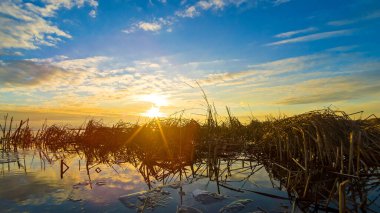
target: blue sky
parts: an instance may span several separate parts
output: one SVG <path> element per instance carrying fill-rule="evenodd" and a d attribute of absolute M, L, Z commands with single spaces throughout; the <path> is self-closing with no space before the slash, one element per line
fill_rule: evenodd
<path fill-rule="evenodd" d="M 200 0 L 196 1 L 142 0 L 46 0 L 40 1 L 2 0 L 0 4 L 0 106 L 1 112 L 7 112 L 40 120 L 47 118 L 57 121 L 79 119 L 91 116 L 112 120 L 134 120 L 152 107 L 158 108 L 167 115 L 185 109 L 189 116 L 201 114 L 204 103 L 196 81 L 201 85 L 223 115 L 224 106 L 229 106 L 236 115 L 243 117 L 252 114 L 262 119 L 267 114 L 284 113 L 290 115 L 332 105 L 337 108 L 351 112 L 365 110 L 366 114 L 379 113 L 380 81 L 380 2 L 375 0 L 354 1 L 242 0 Z M 165 104 L 157 104 L 157 100 L 165 100 Z"/>

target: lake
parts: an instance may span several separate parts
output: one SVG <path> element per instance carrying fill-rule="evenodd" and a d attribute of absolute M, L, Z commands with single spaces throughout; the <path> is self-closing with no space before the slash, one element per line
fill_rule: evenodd
<path fill-rule="evenodd" d="M 206 162 L 199 162 L 193 165 L 194 173 L 189 165 L 181 167 L 170 165 L 150 165 L 140 161 L 132 162 L 114 162 L 110 161 L 106 163 L 89 163 L 86 168 L 86 157 L 80 153 L 48 153 L 37 150 L 27 150 L 17 153 L 2 153 L 0 184 L 0 203 L 3 212 L 93 212 L 118 212 L 123 211 L 136 212 L 139 201 L 142 205 L 141 198 L 129 201 L 137 207 L 127 206 L 121 197 L 138 192 L 161 189 L 157 203 L 153 204 L 145 210 L 157 212 L 174 212 L 182 206 L 195 208 L 201 211 L 218 211 L 230 203 L 244 199 L 249 199 L 242 210 L 251 211 L 285 212 L 291 210 L 293 203 L 279 181 L 274 180 L 262 164 L 242 159 L 220 161 L 220 171 L 225 178 L 219 181 L 212 180 L 207 176 Z M 195 199 L 196 190 L 209 191 L 212 199 L 212 193 L 221 194 L 222 198 L 204 202 Z M 61 178 L 61 158 L 63 163 L 63 169 L 68 168 Z M 253 190 L 259 193 L 248 192 L 244 190 Z"/>
<path fill-rule="evenodd" d="M 207 159 L 199 159 L 190 165 L 186 162 L 175 162 L 145 159 L 134 156 L 118 159 L 110 154 L 107 158 L 88 160 L 86 154 L 72 150 L 56 152 L 48 152 L 47 150 L 29 149 L 16 152 L 1 152 L 0 203 L 2 212 L 132 212 L 140 211 L 159 212 L 286 212 L 326 211 L 325 207 L 319 202 L 296 200 L 292 194 L 287 189 L 278 173 L 282 168 L 260 162 L 250 157 L 242 155 L 226 156 L 218 159 L 216 170 Z M 380 211 L 378 198 L 380 189 L 379 184 L 373 185 L 368 195 L 368 200 L 375 200 L 369 207 L 374 211 Z M 337 202 L 330 202 L 327 210 L 333 212 L 337 209 Z"/>

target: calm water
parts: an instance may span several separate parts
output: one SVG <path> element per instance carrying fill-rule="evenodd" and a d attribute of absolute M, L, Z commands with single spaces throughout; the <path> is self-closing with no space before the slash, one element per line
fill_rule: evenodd
<path fill-rule="evenodd" d="M 243 211 L 250 211 L 259 210 L 258 207 L 269 211 L 287 211 L 292 205 L 290 201 L 277 199 L 269 199 L 265 196 L 252 193 L 238 192 L 219 186 L 219 192 L 226 198 L 205 204 L 194 199 L 193 192 L 197 189 L 218 193 L 217 181 L 210 181 L 208 177 L 203 177 L 201 172 L 203 168 L 199 168 L 198 175 L 193 177 L 189 168 L 185 168 L 179 173 L 169 175 L 166 179 L 158 181 L 153 175 L 147 177 L 136 166 L 129 163 L 96 164 L 89 166 L 89 176 L 86 169 L 86 160 L 76 153 L 65 156 L 64 163 L 70 166 L 61 179 L 60 173 L 61 160 L 54 160 L 54 155 L 50 154 L 51 162 L 47 162 L 45 156 L 40 157 L 39 152 L 35 150 L 18 153 L 18 155 L 3 156 L 3 160 L 6 157 L 15 162 L 1 164 L 0 189 L 0 204 L 2 212 L 39 212 L 43 211 L 66 212 L 118 212 L 123 211 L 136 212 L 136 208 L 129 208 L 120 200 L 120 196 L 151 189 L 163 185 L 167 185 L 162 189 L 164 200 L 152 210 L 156 212 L 175 212 L 179 206 L 186 206 L 195 208 L 201 211 L 218 211 L 224 206 L 234 201 L 247 198 L 253 200 L 247 204 Z M 272 184 L 280 185 L 276 180 L 272 183 L 264 167 L 260 168 L 256 167 L 256 172 L 252 175 L 252 169 L 247 161 L 244 166 L 241 161 L 237 161 L 231 166 L 231 173 L 226 184 L 238 188 L 244 185 L 244 188 L 286 197 L 288 196 L 286 192 L 273 188 Z M 149 177 L 149 183 L 146 182 Z"/>
<path fill-rule="evenodd" d="M 193 208 L 191 212 L 216 212 L 220 211 L 229 212 L 252 212 L 256 211 L 277 212 L 302 212 L 300 204 L 294 202 L 290 195 L 279 181 L 275 179 L 266 167 L 254 161 L 244 161 L 240 159 L 219 160 L 219 171 L 220 180 L 210 180 L 207 167 L 205 161 L 200 161 L 191 168 L 190 166 L 177 167 L 165 164 L 159 165 L 154 165 L 137 160 L 133 162 L 112 161 L 100 163 L 89 163 L 87 168 L 84 155 L 74 153 L 57 154 L 40 152 L 36 150 L 29 150 L 16 153 L 2 153 L 0 168 L 0 200 L 1 212 L 134 212 L 143 210 L 149 212 L 175 212 L 180 208 Z M 370 206 L 375 213 L 380 211 L 379 204 L 376 200 L 380 193 L 380 189 L 377 185 L 367 197 L 375 201 Z M 61 160 L 69 169 L 61 176 Z M 336 202 L 332 202 L 329 207 L 337 208 Z M 149 191 L 148 195 L 143 193 Z M 232 202 L 236 203 L 229 206 Z"/>

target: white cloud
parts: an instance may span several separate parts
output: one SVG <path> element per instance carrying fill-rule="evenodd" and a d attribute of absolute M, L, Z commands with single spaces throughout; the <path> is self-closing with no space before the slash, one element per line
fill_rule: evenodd
<path fill-rule="evenodd" d="M 161 29 L 162 28 L 160 24 L 158 23 L 156 23 L 152 22 L 154 23 L 144 22 L 139 22 L 138 27 L 139 28 L 145 31 L 157 31 Z"/>
<path fill-rule="evenodd" d="M 70 34 L 62 30 L 48 19 L 55 16 L 57 11 L 62 8 L 70 9 L 75 6 L 80 7 L 86 2 L 94 8 L 97 8 L 97 1 L 91 0 L 45 0 L 43 6 L 38 6 L 31 3 L 25 3 L 18 0 L 14 1 L 8 0 L 0 1 L 0 40 L 2 41 L 0 44 L 0 49 L 16 48 L 25 49 L 36 49 L 40 46 L 54 46 L 64 38 L 71 38 Z"/>
<path fill-rule="evenodd" d="M 295 35 L 300 34 L 311 32 L 318 30 L 318 29 L 314 27 L 311 27 L 307 28 L 298 30 L 290 31 L 278 34 L 273 37 L 282 38 L 286 38 L 291 37 Z"/>
<path fill-rule="evenodd" d="M 272 3 L 276 6 L 286 3 L 290 2 L 290 0 L 276 0 Z"/>
<path fill-rule="evenodd" d="M 232 0 L 201 0 L 192 5 L 189 6 L 185 9 L 176 11 L 175 15 L 182 18 L 193 18 L 200 15 L 202 11 L 211 10 L 220 10 L 227 6 L 232 5 L 238 6 L 243 2 L 245 2 L 245 0 L 236 1 Z"/>
<path fill-rule="evenodd" d="M 19 51 L 14 51 L 7 49 L 0 49 L 0 56 L 6 55 L 9 56 L 23 56 L 23 53 Z"/>
<path fill-rule="evenodd" d="M 346 52 L 354 49 L 360 46 L 356 45 L 348 45 L 346 46 L 338 46 L 333 48 L 327 49 L 327 51 L 334 52 Z"/>
<path fill-rule="evenodd" d="M 176 14 L 177 16 L 182 17 L 187 17 L 192 18 L 196 16 L 200 15 L 200 12 L 198 12 L 195 6 L 191 6 L 186 9 L 187 10 L 181 11 L 177 11 Z"/>
<path fill-rule="evenodd" d="M 348 25 L 363 21 L 374 19 L 380 18 L 380 10 L 378 10 L 368 15 L 356 18 L 350 19 L 339 20 L 333 21 L 328 22 L 328 25 L 337 26 L 341 26 Z"/>
<path fill-rule="evenodd" d="M 210 10 L 216 11 L 225 9 L 224 8 L 232 5 L 238 7 L 248 0 L 201 0 L 186 6 L 187 1 L 182 0 L 180 5 L 186 5 L 184 9 L 179 10 L 175 11 L 173 16 L 162 17 L 160 18 L 156 18 L 150 21 L 138 21 L 132 24 L 126 29 L 121 31 L 128 34 L 141 30 L 146 31 L 156 32 L 161 30 L 165 30 L 172 33 L 173 29 L 171 26 L 181 18 L 194 18 L 200 15 L 203 11 Z"/>
<path fill-rule="evenodd" d="M 234 4 L 235 2 L 236 1 L 232 1 L 216 0 L 211 0 L 210 2 L 212 3 L 215 8 L 222 8 L 227 4 L 225 3 L 230 3 Z"/>
<path fill-rule="evenodd" d="M 93 71 L 97 71 L 100 64 L 112 60 L 112 58 L 103 56 L 97 56 L 78 59 L 68 59 L 67 57 L 63 56 L 59 56 L 59 57 L 51 59 L 46 59 L 52 64 L 67 70 L 83 70 L 88 72 Z"/>
<path fill-rule="evenodd" d="M 128 34 L 136 32 L 138 30 L 148 31 L 152 31 L 152 32 L 161 30 L 162 26 L 163 25 L 159 22 L 145 22 L 142 21 L 135 23 L 129 28 L 122 31 L 123 32 Z"/>
<path fill-rule="evenodd" d="M 92 7 L 97 8 L 98 6 L 98 0 L 88 0 L 88 2 Z M 83 0 L 78 0 L 81 1 L 85 1 Z"/>
<path fill-rule="evenodd" d="M 245 84 L 252 85 L 252 77 L 257 81 L 257 79 L 265 79 L 274 78 L 279 75 L 289 74 L 292 73 L 296 73 L 300 71 L 309 69 L 313 66 L 315 66 L 315 61 L 320 60 L 325 62 L 327 56 L 323 55 L 308 55 L 306 56 L 302 56 L 272 61 L 265 63 L 250 65 L 247 67 L 250 69 L 236 72 L 213 73 L 208 75 L 205 78 L 197 80 L 204 85 L 214 85 L 223 86 L 233 84 Z"/>
<path fill-rule="evenodd" d="M 158 31 L 160 31 L 162 28 L 167 27 L 167 32 L 171 32 L 172 29 L 170 27 L 173 23 L 176 20 L 171 17 L 166 17 L 168 18 L 159 18 L 149 22 L 141 21 L 133 23 L 130 27 L 122 31 L 123 32 L 128 34 L 133 33 L 139 30 L 155 32 Z"/>
<path fill-rule="evenodd" d="M 89 15 L 93 18 L 95 18 L 97 14 L 96 10 L 91 10 L 89 13 Z"/>
<path fill-rule="evenodd" d="M 353 31 L 354 30 L 336 30 L 338 31 L 333 31 L 318 33 L 292 38 L 270 43 L 265 46 L 272 46 L 288 44 L 293 43 L 305 42 L 318 40 L 325 39 L 333 37 L 344 36 L 351 35 Z"/>
<path fill-rule="evenodd" d="M 63 7 L 67 9 L 70 9 L 76 6 L 77 7 L 79 8 L 87 4 L 92 7 L 95 8 L 99 7 L 98 6 L 98 0 L 41 0 L 47 5 L 52 5 L 58 7 Z"/>
<path fill-rule="evenodd" d="M 199 1 L 197 4 L 201 9 L 206 10 L 207 10 L 212 7 L 212 3 L 211 3 L 207 1 Z"/>

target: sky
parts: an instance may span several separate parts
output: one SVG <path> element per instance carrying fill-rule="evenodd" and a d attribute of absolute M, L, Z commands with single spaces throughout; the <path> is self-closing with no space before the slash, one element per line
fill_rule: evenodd
<path fill-rule="evenodd" d="M 201 87 L 221 116 L 226 114 L 225 106 L 229 107 L 233 114 L 243 120 L 251 116 L 262 119 L 269 115 L 291 115 L 328 107 L 353 113 L 364 109 L 364 116 L 380 112 L 380 1 L 376 0 L 306 0 L 134 0 L 0 0 L 0 115 L 8 113 L 18 118 L 29 118 L 37 122 L 47 119 L 52 122 L 78 123 L 91 118 L 98 118 L 108 122 L 121 120 L 134 121 L 153 113 L 163 116 L 182 115 L 202 119 L 206 109 Z"/>

